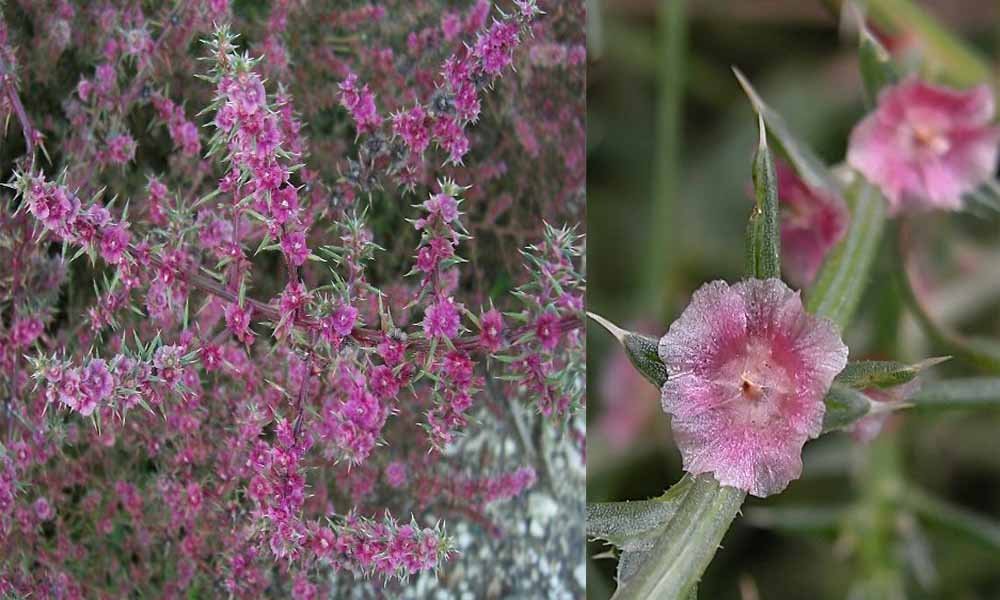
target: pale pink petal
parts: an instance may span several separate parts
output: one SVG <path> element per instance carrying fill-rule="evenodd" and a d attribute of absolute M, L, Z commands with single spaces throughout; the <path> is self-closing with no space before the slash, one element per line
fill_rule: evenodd
<path fill-rule="evenodd" d="M 747 327 L 743 298 L 722 281 L 716 281 L 704 285 L 694 293 L 689 307 L 673 325 L 659 343 L 659 354 L 664 363 L 675 365 L 678 372 L 716 368 L 736 351 L 741 344 Z"/>

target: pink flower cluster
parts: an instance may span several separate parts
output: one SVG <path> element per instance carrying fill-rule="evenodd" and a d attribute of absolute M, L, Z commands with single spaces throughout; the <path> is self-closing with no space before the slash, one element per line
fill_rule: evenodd
<path fill-rule="evenodd" d="M 535 470 L 531 467 L 522 467 L 511 473 L 506 473 L 495 479 L 487 480 L 483 496 L 484 503 L 489 503 L 501 500 L 508 500 L 519 495 L 536 483 L 537 477 Z"/>
<path fill-rule="evenodd" d="M 492 3 L 482 0 L 448 17 L 445 1 L 350 7 L 276 0 L 263 20 L 221 1 L 164 4 L 59 2 L 21 4 L 10 40 L 0 18 L 0 61 L 15 70 L 0 82 L 0 113 L 21 121 L 12 99 L 30 98 L 22 126 L 0 132 L 4 142 L 28 133 L 27 153 L 16 161 L 14 212 L 0 224 L 0 304 L 9 308 L 0 327 L 0 367 L 10 396 L 0 411 L 0 554 L 11 568 L 0 577 L 0 595 L 35 597 L 181 597 L 225 591 L 236 597 L 339 597 L 350 590 L 395 595 L 406 583 L 364 580 L 407 577 L 443 566 L 451 551 L 438 519 L 480 522 L 486 535 L 520 535 L 482 514 L 484 496 L 497 503 L 529 485 L 527 453 L 474 463 L 490 473 L 474 499 L 454 494 L 454 484 L 473 467 L 459 430 L 472 422 L 491 446 L 512 431 L 510 403 L 534 403 L 534 388 L 506 359 L 544 352 L 545 385 L 561 398 L 581 398 L 582 338 L 569 336 L 580 314 L 555 306 L 516 313 L 522 298 L 495 291 L 499 269 L 516 285 L 549 276 L 538 269 L 521 270 L 519 250 L 544 235 L 537 208 L 553 223 L 580 220 L 584 169 L 559 160 L 517 163 L 521 153 L 505 112 L 480 113 L 480 93 L 497 83 L 481 69 L 484 59 L 515 79 L 492 89 L 539 138 L 582 156 L 584 101 L 573 87 L 583 82 L 583 69 L 561 74 L 574 85 L 537 77 L 537 85 L 523 86 L 534 66 L 519 49 L 534 11 L 503 16 L 504 29 L 488 26 Z M 582 44 L 582 6 L 531 23 L 533 37 Z M 451 52 L 468 67 L 457 98 L 441 76 L 441 63 Z M 51 86 L 49 64 L 70 68 L 74 91 Z M 410 207 L 382 185 L 392 180 L 425 202 Z M 330 110 L 340 102 L 361 136 L 354 140 Z M 555 275 L 571 297 L 582 294 L 582 281 Z M 424 157 L 436 143 L 452 158 L 444 165 Z M 226 23 L 238 24 L 248 40 L 238 46 Z M 437 177 L 470 184 L 433 187 Z M 483 60 L 471 49 L 481 29 Z M 393 135 L 392 111 L 406 114 Z M 530 188 L 545 203 L 524 202 Z M 202 114 L 213 131 L 201 139 Z M 408 525 L 392 515 L 416 515 Z M 49 181 L 40 168 L 60 171 Z"/>
<path fill-rule="evenodd" d="M 101 359 L 93 359 L 83 368 L 70 367 L 62 364 L 54 364 L 45 369 L 45 379 L 47 384 L 46 395 L 49 402 L 58 402 L 85 416 L 90 416 L 99 407 L 109 402 L 115 389 L 115 381 L 105 361 Z"/>
<path fill-rule="evenodd" d="M 427 415 L 428 434 L 433 447 L 443 450 L 452 440 L 456 429 L 463 427 L 467 424 L 466 414 L 472 404 L 473 395 L 483 386 L 482 378 L 474 375 L 474 364 L 469 356 L 459 351 L 451 351 L 440 357 L 434 365 L 434 372 L 440 384 L 436 390 L 437 404 Z"/>
<path fill-rule="evenodd" d="M 392 516 L 380 521 L 360 518 L 356 515 L 349 515 L 343 524 L 336 528 L 340 530 L 332 547 L 332 552 L 347 564 L 369 575 L 376 575 L 384 579 L 397 578 L 432 569 L 452 551 L 437 531 L 429 528 L 418 528 L 415 523 L 401 525 Z"/>
<path fill-rule="evenodd" d="M 49 181 L 40 176 L 21 176 L 14 185 L 25 195 L 29 212 L 49 230 L 61 239 L 79 244 L 93 250 L 99 250 L 103 259 L 112 264 L 118 264 L 129 249 L 130 235 L 124 223 L 115 221 L 106 207 L 95 202 L 83 208 L 73 193 L 57 182 Z"/>
<path fill-rule="evenodd" d="M 168 97 L 158 94 L 153 96 L 152 101 L 160 119 L 166 123 L 169 134 L 175 145 L 184 154 L 190 156 L 200 155 L 201 145 L 198 128 L 195 124 L 186 118 L 183 108 L 175 103 Z"/>
<path fill-rule="evenodd" d="M 359 133 L 363 132 L 368 133 L 374 132 L 382 123 L 375 102 L 375 96 L 367 84 L 359 85 L 357 74 L 352 72 L 338 85 L 341 92 L 341 102 L 354 120 Z"/>
<path fill-rule="evenodd" d="M 299 126 L 292 114 L 287 98 L 278 103 L 284 110 L 276 113 L 268 103 L 266 91 L 258 74 L 252 70 L 254 64 L 233 53 L 226 58 L 230 69 L 221 75 L 216 90 L 217 111 L 214 123 L 217 129 L 217 139 L 224 140 L 232 161 L 232 169 L 220 183 L 220 190 L 234 195 L 234 205 L 239 212 L 247 202 L 268 220 L 269 235 L 280 240 L 280 247 L 291 267 L 301 267 L 310 254 L 306 238 L 306 224 L 301 221 L 297 190 L 289 180 L 291 172 L 285 161 L 291 151 L 290 142 L 297 137 Z"/>
<path fill-rule="evenodd" d="M 386 398 L 381 398 L 369 389 L 369 382 L 361 372 L 346 364 L 342 364 L 333 376 L 336 390 L 324 399 L 322 429 L 323 437 L 333 442 L 338 451 L 353 463 L 361 463 L 368 457 L 378 441 L 389 414 L 389 408 L 385 402 Z M 389 387 L 383 384 L 380 389 L 384 391 Z M 373 374 L 372 379 L 378 378 Z"/>

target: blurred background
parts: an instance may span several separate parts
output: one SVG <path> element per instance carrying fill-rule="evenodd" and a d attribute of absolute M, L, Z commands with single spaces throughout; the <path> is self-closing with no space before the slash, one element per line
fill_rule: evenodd
<path fill-rule="evenodd" d="M 680 0 L 590 0 L 588 23 L 588 308 L 621 325 L 660 337 L 704 281 L 742 277 L 744 231 L 750 208 L 750 165 L 757 133 L 754 114 L 730 69 L 737 65 L 760 93 L 830 165 L 842 161 L 851 126 L 864 114 L 856 56 L 857 36 L 835 1 L 775 0 L 739 2 L 687 2 Z M 806 445 L 804 475 L 782 494 L 764 501 L 750 498 L 700 585 L 700 599 L 887 598 L 1000 599 L 1000 410 L 894 416 L 876 442 L 864 446 L 845 434 L 832 434 Z M 657 497 L 683 474 L 657 390 L 635 373 L 611 336 L 592 323 L 588 330 L 588 502 Z M 917 218 L 911 270 L 913 284 L 928 311 L 950 328 L 998 339 L 1000 332 L 1000 219 L 993 211 Z M 1000 55 L 1000 6 L 997 2 L 870 0 L 869 24 L 903 64 L 920 64 L 939 79 L 961 85 L 996 76 Z M 946 353 L 929 342 L 903 307 L 888 277 L 888 256 L 882 251 L 861 307 L 845 336 L 853 359 L 890 358 L 911 361 Z M 588 599 L 607 599 L 614 590 L 615 558 L 592 558 L 608 548 L 593 541 L 589 544 Z M 926 511 L 919 516 L 894 498 L 903 485 L 926 492 Z M 948 378 L 980 374 L 969 364 L 955 360 L 934 369 L 933 378 Z M 966 46 L 954 46 L 949 30 Z"/>

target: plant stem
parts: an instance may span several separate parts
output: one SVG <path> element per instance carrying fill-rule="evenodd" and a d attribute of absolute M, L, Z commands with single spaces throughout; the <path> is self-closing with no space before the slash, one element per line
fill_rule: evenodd
<path fill-rule="evenodd" d="M 653 177 L 651 195 L 650 248 L 646 256 L 646 270 L 644 278 L 643 307 L 658 316 L 662 313 L 665 303 L 664 295 L 669 281 L 670 260 L 676 246 L 676 236 L 679 230 L 676 226 L 680 170 L 680 150 L 682 146 L 682 125 L 686 34 L 685 11 L 686 0 L 663 0 L 659 3 L 658 30 L 661 61 L 657 74 L 658 91 L 655 157 L 652 167 Z"/>
<path fill-rule="evenodd" d="M 618 590 L 613 598 L 619 600 L 654 598 L 666 600 L 686 599 L 696 587 L 701 575 L 712 559 L 722 539 L 739 510 L 745 497 L 745 492 L 728 486 L 720 486 L 711 474 L 696 477 L 676 514 L 655 544 L 642 568 Z"/>

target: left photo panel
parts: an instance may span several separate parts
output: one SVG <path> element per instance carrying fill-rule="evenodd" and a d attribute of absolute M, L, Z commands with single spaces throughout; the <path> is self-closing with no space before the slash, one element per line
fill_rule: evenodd
<path fill-rule="evenodd" d="M 0 598 L 370 598 L 583 599 L 586 592 L 585 539 L 586 41 L 586 0 L 170 0 L 0 0 L 0 329 Z"/>

